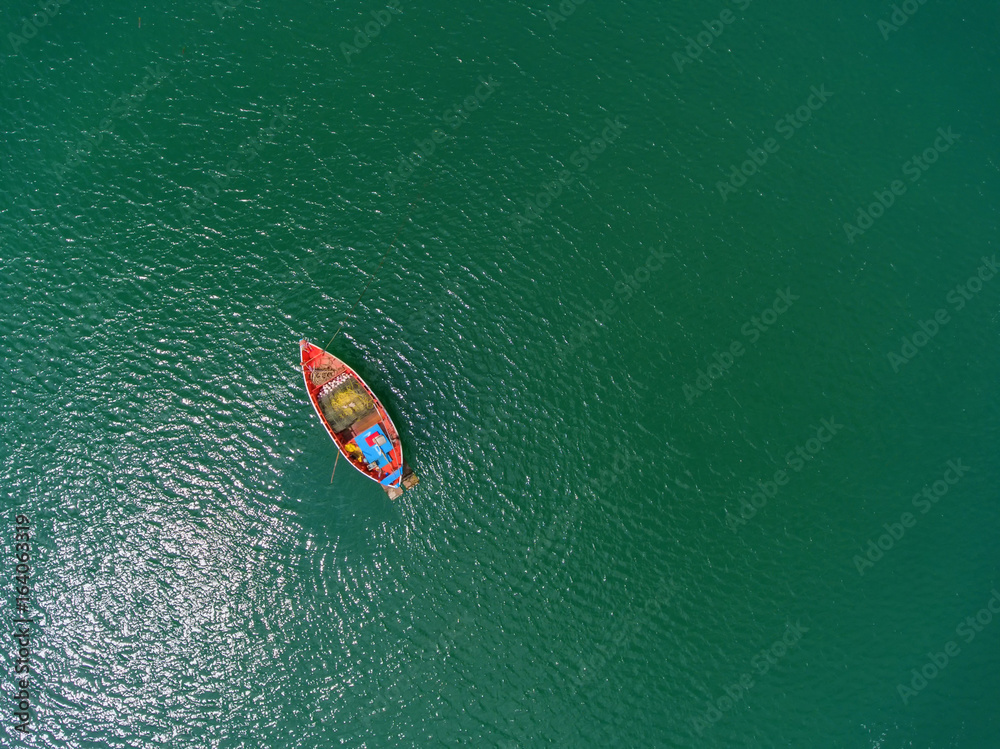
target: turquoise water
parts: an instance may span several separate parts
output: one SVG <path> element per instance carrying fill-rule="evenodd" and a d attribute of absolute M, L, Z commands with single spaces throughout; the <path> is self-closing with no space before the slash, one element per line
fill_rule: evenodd
<path fill-rule="evenodd" d="M 615 746 L 700 747 L 991 747 L 997 744 L 1000 648 L 997 506 L 998 247 L 997 7 L 916 2 L 896 25 L 892 4 L 752 2 L 501 4 L 460 9 L 440 4 L 116 3 L 96 9 L 72 0 L 47 12 L 25 1 L 3 9 L 2 335 L 5 632 L 30 613 L 29 652 L 6 635 L 4 742 L 43 747 Z M 301 336 L 324 344 L 347 318 L 331 349 L 357 369 L 387 405 L 422 484 L 394 504 L 370 481 L 342 465 L 330 485 L 335 451 L 309 407 L 295 363 Z M 27 605 L 18 610 L 17 524 L 29 526 Z M 28 724 L 17 720 L 20 661 L 28 664 Z M 388 248 L 392 252 L 353 315 L 347 315 Z"/>

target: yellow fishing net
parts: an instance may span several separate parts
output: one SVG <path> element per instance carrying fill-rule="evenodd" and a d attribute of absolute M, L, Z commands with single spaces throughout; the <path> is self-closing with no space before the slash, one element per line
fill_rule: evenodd
<path fill-rule="evenodd" d="M 370 395 L 365 391 L 363 387 L 352 378 L 348 378 L 343 382 L 333 388 L 324 388 L 319 395 L 321 410 L 335 432 L 342 431 L 359 419 L 374 410 L 374 403 Z"/>

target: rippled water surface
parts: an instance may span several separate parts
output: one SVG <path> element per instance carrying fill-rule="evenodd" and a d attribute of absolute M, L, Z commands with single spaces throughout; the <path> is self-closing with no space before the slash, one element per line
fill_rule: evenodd
<path fill-rule="evenodd" d="M 155 5 L 66 3 L 54 11 L 20 0 L 3 8 L 1 288 L 5 632 L 17 617 L 15 527 L 19 514 L 30 524 L 30 736 L 17 731 L 15 698 L 0 711 L 5 744 L 44 747 L 618 746 L 693 747 L 995 747 L 1000 657 L 997 479 L 1000 281 L 992 279 L 999 211 L 996 6 L 928 2 L 891 29 L 893 5 L 750 2 L 528 4 L 177 2 Z M 395 502 L 346 465 L 330 480 L 336 451 L 311 411 L 295 365 L 301 336 L 323 345 L 344 324 L 331 349 L 361 372 L 392 413 L 421 486 Z M 19 644 L 7 634 L 3 694 L 16 694 Z"/>

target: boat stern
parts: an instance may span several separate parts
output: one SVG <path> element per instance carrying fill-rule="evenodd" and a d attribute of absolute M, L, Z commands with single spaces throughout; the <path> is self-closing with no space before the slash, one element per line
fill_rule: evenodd
<path fill-rule="evenodd" d="M 419 479 L 410 466 L 404 461 L 402 471 L 401 480 L 393 485 L 389 486 L 383 484 L 382 487 L 391 500 L 397 499 L 404 493 L 404 489 L 411 490 L 419 484 Z"/>

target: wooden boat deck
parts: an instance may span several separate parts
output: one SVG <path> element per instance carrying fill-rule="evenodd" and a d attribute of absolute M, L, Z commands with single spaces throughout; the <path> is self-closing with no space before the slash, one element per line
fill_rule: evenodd
<path fill-rule="evenodd" d="M 302 339 L 300 345 L 303 373 L 310 399 L 318 416 L 340 452 L 357 470 L 378 483 L 393 500 L 401 495 L 404 488 L 411 488 L 417 485 L 418 479 L 404 459 L 399 435 L 391 419 L 378 399 L 357 373 L 333 355 Z"/>

